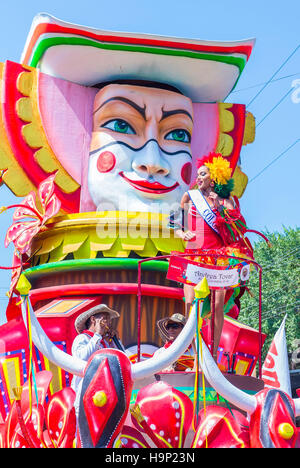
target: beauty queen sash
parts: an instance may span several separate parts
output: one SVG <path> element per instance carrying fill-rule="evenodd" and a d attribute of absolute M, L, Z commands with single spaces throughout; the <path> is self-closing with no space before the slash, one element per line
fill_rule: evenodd
<path fill-rule="evenodd" d="M 189 190 L 188 193 L 191 200 L 197 211 L 207 224 L 218 234 L 219 234 L 219 232 L 215 224 L 216 218 L 216 216 L 202 194 L 199 190 Z"/>

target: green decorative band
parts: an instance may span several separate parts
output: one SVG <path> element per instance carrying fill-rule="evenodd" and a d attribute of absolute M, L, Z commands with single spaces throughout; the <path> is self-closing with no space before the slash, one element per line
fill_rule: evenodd
<path fill-rule="evenodd" d="M 102 258 L 100 259 L 91 259 L 69 260 L 44 264 L 25 270 L 25 274 L 28 279 L 49 273 L 58 272 L 63 272 L 71 270 L 85 270 L 100 269 L 109 270 L 116 269 L 137 270 L 139 259 L 119 258 Z M 142 271 L 157 271 L 166 272 L 168 268 L 168 262 L 160 260 L 150 260 L 142 263 Z"/>
<path fill-rule="evenodd" d="M 201 387 L 198 392 L 199 401 L 202 402 L 204 401 L 204 394 L 205 392 L 205 401 L 211 403 L 223 404 L 228 405 L 228 402 L 211 387 L 206 387 L 204 392 Z M 189 397 L 194 402 L 194 387 L 183 387 L 177 386 L 173 388 L 175 388 Z M 137 396 L 139 389 L 135 389 L 132 391 L 130 404 L 135 404 Z M 256 392 L 248 390 L 242 390 L 247 394 L 251 395 L 255 395 Z"/>
<path fill-rule="evenodd" d="M 135 45 L 111 44 L 99 42 L 83 38 L 71 37 L 57 37 L 51 38 L 41 39 L 33 53 L 29 65 L 36 68 L 41 58 L 48 48 L 60 45 L 75 45 L 96 47 L 102 49 L 135 52 L 146 53 L 158 55 L 181 56 L 190 58 L 214 61 L 236 66 L 241 74 L 246 64 L 246 58 L 230 56 L 219 54 L 214 54 L 200 53 L 192 51 L 142 46 Z"/>

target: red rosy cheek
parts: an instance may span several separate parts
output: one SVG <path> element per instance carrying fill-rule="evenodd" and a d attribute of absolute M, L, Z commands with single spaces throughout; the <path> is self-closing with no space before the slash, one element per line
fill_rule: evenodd
<path fill-rule="evenodd" d="M 190 163 L 185 163 L 181 170 L 181 177 L 185 184 L 189 185 L 191 181 L 192 168 L 192 164 Z"/>
<path fill-rule="evenodd" d="M 103 151 L 99 156 L 97 162 L 97 168 L 100 173 L 104 173 L 109 172 L 115 167 L 116 161 L 115 155 L 112 152 L 108 151 Z"/>

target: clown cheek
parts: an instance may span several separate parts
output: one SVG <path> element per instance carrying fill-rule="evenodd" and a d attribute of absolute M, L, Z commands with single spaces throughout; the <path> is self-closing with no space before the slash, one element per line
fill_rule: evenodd
<path fill-rule="evenodd" d="M 191 181 L 192 168 L 192 164 L 189 162 L 185 164 L 184 165 L 181 170 L 181 177 L 183 181 L 186 185 L 189 185 Z"/>
<path fill-rule="evenodd" d="M 116 162 L 116 160 L 115 156 L 112 152 L 108 151 L 104 151 L 98 156 L 97 165 L 97 170 L 101 173 L 106 173 L 112 171 L 115 166 Z"/>

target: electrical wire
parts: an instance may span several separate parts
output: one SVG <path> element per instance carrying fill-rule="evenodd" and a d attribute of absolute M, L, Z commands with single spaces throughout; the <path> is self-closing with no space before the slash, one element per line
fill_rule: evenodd
<path fill-rule="evenodd" d="M 268 263 L 262 264 L 259 265 L 263 268 L 263 274 L 265 271 L 269 271 L 269 270 L 274 268 L 274 266 L 277 267 L 281 266 L 285 263 L 290 261 L 293 257 L 296 261 L 300 259 L 297 256 L 298 251 L 300 251 L 300 247 L 297 248 L 290 251 L 291 252 L 288 251 L 284 253 L 280 256 L 277 256 L 275 260 L 271 259 Z"/>
<path fill-rule="evenodd" d="M 274 298 L 274 295 L 275 297 L 277 293 L 282 293 L 282 287 L 279 287 L 279 288 L 275 290 L 271 293 L 266 296 L 267 295 L 263 295 L 262 299 L 264 303 L 265 302 L 270 298 Z M 245 308 L 243 310 L 245 311 L 254 306 L 250 304 Z M 259 302 L 259 298 L 255 297 L 253 297 L 253 302 L 254 300 L 257 304 Z"/>
<path fill-rule="evenodd" d="M 297 306 L 283 306 L 283 307 L 272 309 L 271 309 L 267 311 L 262 311 L 262 315 L 264 320 L 274 317 L 274 315 L 278 314 L 279 315 L 284 314 L 293 307 L 293 308 Z"/>
<path fill-rule="evenodd" d="M 286 263 L 293 259 L 292 257 L 281 263 L 277 263 L 275 264 L 270 266 L 262 267 L 263 269 L 263 273 L 268 272 L 268 273 L 270 272 L 275 273 L 273 272 L 279 271 L 284 267 Z M 296 261 L 300 260 L 297 258 L 295 258 Z"/>
<path fill-rule="evenodd" d="M 256 99 L 269 84 L 277 74 L 284 66 L 296 52 L 299 49 L 300 45 L 300 43 L 280 66 L 271 77 L 260 90 L 251 100 L 246 107 L 248 108 Z"/>
<path fill-rule="evenodd" d="M 293 304 L 288 305 L 284 305 L 274 308 L 267 310 L 266 311 L 262 310 L 262 315 L 264 319 L 268 318 L 274 315 L 274 313 L 278 313 L 279 314 L 291 309 L 294 310 L 294 309 L 298 309 L 300 305 L 300 301 L 298 301 Z M 257 305 L 253 305 L 246 308 L 241 307 L 241 311 L 239 311 L 243 314 L 246 314 L 249 309 L 254 309 L 258 306 Z M 283 312 L 279 311 L 283 310 Z"/>
<path fill-rule="evenodd" d="M 274 111 L 293 90 L 293 88 L 290 88 L 288 92 L 282 97 L 270 111 L 257 123 L 256 128 L 258 128 L 261 123 Z"/>
<path fill-rule="evenodd" d="M 276 262 L 277 260 L 277 258 L 284 258 L 289 257 L 295 253 L 298 253 L 296 252 L 300 251 L 300 246 L 296 246 L 298 247 L 291 248 L 287 250 L 285 250 L 283 254 L 276 258 Z M 261 240 L 260 242 L 262 242 Z M 269 250 L 269 247 L 268 248 Z"/>
<path fill-rule="evenodd" d="M 263 296 L 263 303 L 266 303 L 270 297 L 274 299 L 278 293 L 281 293 L 283 288 L 287 281 L 283 281 L 283 285 L 280 280 L 278 286 L 278 287 L 269 294 Z M 248 304 L 245 308 L 241 308 L 241 312 L 245 313 L 254 307 L 256 307 L 258 302 L 258 298 L 253 296 L 253 300 L 255 304 Z M 284 308 L 288 309 L 297 307 L 297 306 L 300 302 L 300 301 L 296 301 L 295 303 L 290 305 L 286 305 L 286 304 L 280 307 L 277 307 L 276 310 L 277 311 Z M 291 249 L 289 252 L 288 250 L 289 256 L 287 260 L 290 261 L 293 257 L 294 252 L 299 252 L 300 248 L 295 248 L 297 249 Z M 282 273 L 282 267 L 284 264 L 286 259 L 285 259 L 280 263 L 278 263 L 275 267 L 275 272 L 281 270 Z M 283 276 L 288 276 L 288 273 L 284 274 L 283 272 Z M 264 319 L 266 316 L 266 312 L 264 312 Z M 263 269 L 264 272 L 267 269 Z M 280 278 L 281 280 L 284 278 Z"/>
<path fill-rule="evenodd" d="M 261 82 L 263 83 L 259 83 L 246 88 L 242 88 L 237 90 L 234 90 L 230 93 L 233 94 L 239 92 L 241 92 L 249 90 L 263 85 L 269 83 L 267 82 Z M 269 82 L 270 84 L 284 79 L 289 78 L 296 76 L 300 74 L 300 72 L 299 72 L 292 74 L 283 76 L 283 77 L 278 78 Z"/>
<path fill-rule="evenodd" d="M 269 269 L 276 265 L 280 266 L 287 261 L 288 261 L 293 257 L 295 257 L 295 260 L 299 260 L 298 256 L 297 258 L 297 253 L 300 252 L 300 246 L 283 252 L 282 255 L 277 255 L 274 261 L 272 258 L 269 262 L 268 262 L 259 265 L 263 268 L 263 273 Z"/>
<path fill-rule="evenodd" d="M 249 181 L 248 184 L 249 184 L 254 180 L 260 176 L 266 170 L 273 164 L 278 160 L 284 155 L 293 147 L 300 141 L 300 138 L 298 138 L 287 148 L 275 158 L 266 166 Z"/>

